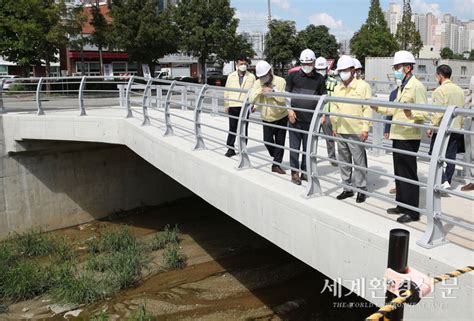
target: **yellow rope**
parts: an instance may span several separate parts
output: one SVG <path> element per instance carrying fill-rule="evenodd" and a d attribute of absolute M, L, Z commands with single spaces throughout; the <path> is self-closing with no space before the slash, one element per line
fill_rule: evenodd
<path fill-rule="evenodd" d="M 401 296 L 394 299 L 386 305 L 382 307 L 375 313 L 364 320 L 368 321 L 378 321 L 388 313 L 393 311 L 406 302 L 406 301 L 412 294 L 411 290 L 406 290 L 399 294 Z M 444 274 L 433 278 L 435 284 L 441 282 L 450 278 L 454 278 L 466 273 L 470 272 L 474 270 L 474 265 L 471 265 L 464 268 L 455 270 L 455 271 Z"/>

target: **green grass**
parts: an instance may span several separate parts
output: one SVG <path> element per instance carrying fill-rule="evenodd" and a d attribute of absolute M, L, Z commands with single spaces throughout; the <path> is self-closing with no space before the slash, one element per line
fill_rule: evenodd
<path fill-rule="evenodd" d="M 169 225 L 166 225 L 164 231 L 160 231 L 154 234 L 149 244 L 148 249 L 152 251 L 154 251 L 165 248 L 167 244 L 173 243 L 174 244 L 178 244 L 179 242 L 179 231 L 180 233 L 178 226 L 176 225 L 172 228 L 171 229 Z"/>
<path fill-rule="evenodd" d="M 97 248 L 99 252 L 119 252 L 121 251 L 137 245 L 138 242 L 136 237 L 131 234 L 129 228 L 126 226 L 122 226 L 118 229 L 111 230 L 105 232 L 99 239 L 98 243 Z"/>
<path fill-rule="evenodd" d="M 139 305 L 138 309 L 137 310 L 132 316 L 125 320 L 130 321 L 151 321 L 155 319 L 155 318 L 146 311 L 146 307 L 143 305 Z M 108 321 L 109 317 L 106 312 L 101 312 L 99 315 L 95 316 L 88 321 Z"/>
<path fill-rule="evenodd" d="M 168 270 L 177 269 L 181 269 L 185 267 L 186 265 L 187 257 L 179 251 L 179 246 L 175 244 L 171 244 L 165 248 L 165 250 L 163 254 L 163 264 L 164 268 Z"/>
<path fill-rule="evenodd" d="M 7 241 L 12 243 L 19 255 L 25 256 L 29 257 L 42 256 L 50 254 L 54 252 L 54 244 L 53 240 L 39 230 L 32 230 L 27 232 L 21 233 L 16 233 Z"/>
<path fill-rule="evenodd" d="M 4 298 L 14 302 L 33 298 L 38 295 L 45 293 L 49 288 L 50 283 L 49 274 L 46 269 L 35 262 L 29 260 L 21 259 L 9 265 L 7 269 L 3 271 L 1 276 L 2 282 L 0 285 L 0 295 Z"/>

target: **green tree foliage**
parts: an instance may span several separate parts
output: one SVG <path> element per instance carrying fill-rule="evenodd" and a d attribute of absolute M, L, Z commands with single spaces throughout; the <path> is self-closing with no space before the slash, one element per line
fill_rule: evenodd
<path fill-rule="evenodd" d="M 108 2 L 110 10 L 109 14 L 113 19 L 111 30 L 109 46 L 124 50 L 128 53 L 130 61 L 148 64 L 152 73 L 156 64 L 160 58 L 167 54 L 176 52 L 177 48 L 177 30 L 176 26 L 171 19 L 171 13 L 169 9 L 158 11 L 158 0 L 114 0 Z"/>
<path fill-rule="evenodd" d="M 84 13 L 84 8 L 81 4 L 80 6 L 74 6 L 68 9 L 65 21 L 65 25 L 67 32 L 69 36 L 69 41 L 68 45 L 71 49 L 76 51 L 80 51 L 81 55 L 81 70 L 83 75 L 85 74 L 84 61 L 84 57 L 83 48 L 87 43 L 87 39 L 84 37 L 83 30 L 84 25 L 88 22 L 88 16 Z"/>
<path fill-rule="evenodd" d="M 366 57 L 384 57 L 391 56 L 398 50 L 398 46 L 393 36 L 390 32 L 382 10 L 380 6 L 380 0 L 371 0 L 371 4 L 366 22 L 361 26 L 360 30 L 355 33 L 350 42 L 351 52 L 362 62 L 364 62 Z"/>
<path fill-rule="evenodd" d="M 416 28 L 415 24 L 412 20 L 412 12 L 410 2 L 410 0 L 404 0 L 403 11 L 402 19 L 397 26 L 396 39 L 399 45 L 400 49 L 405 50 L 412 52 L 416 56 L 418 56 L 421 49 L 422 49 L 423 45 L 419 31 Z"/>
<path fill-rule="evenodd" d="M 474 49 L 472 49 L 469 54 L 469 58 L 467 59 L 471 60 L 474 60 Z"/>
<path fill-rule="evenodd" d="M 326 58 L 331 58 L 336 59 L 338 56 L 338 49 L 340 48 L 340 44 L 336 40 L 335 36 L 329 33 L 329 29 L 323 25 L 317 26 L 310 24 L 305 29 L 300 31 L 297 36 L 297 44 L 301 50 L 308 48 L 313 50 L 317 56 L 322 56 Z"/>
<path fill-rule="evenodd" d="M 264 54 L 267 60 L 271 63 L 275 70 L 279 69 L 281 73 L 292 60 L 298 55 L 299 47 L 297 44 L 297 36 L 295 23 L 294 21 L 278 20 L 272 20 L 269 26 L 269 31 L 266 36 L 265 43 L 265 49 Z"/>
<path fill-rule="evenodd" d="M 252 47 L 252 45 L 243 34 L 238 34 L 226 45 L 225 49 L 225 53 L 223 56 L 227 59 L 220 59 L 218 60 L 233 61 L 240 56 L 251 57 L 255 56 L 255 52 Z"/>
<path fill-rule="evenodd" d="M 101 75 L 103 71 L 103 49 L 108 46 L 109 42 L 111 28 L 103 14 L 101 13 L 100 8 L 98 1 L 92 6 L 91 11 L 92 18 L 91 23 L 94 29 L 92 33 L 89 38 L 89 43 L 96 46 L 99 52 L 100 67 Z"/>
<path fill-rule="evenodd" d="M 2 0 L 0 6 L 0 55 L 5 57 L 10 61 L 14 61 L 24 68 L 26 77 L 28 73 L 29 66 L 45 63 L 46 67 L 46 75 L 49 75 L 51 62 L 57 61 L 57 55 L 60 49 L 67 44 L 67 31 L 61 18 L 66 15 L 66 7 L 63 1 L 57 3 L 53 0 Z"/>
<path fill-rule="evenodd" d="M 454 55 L 454 52 L 448 47 L 446 47 L 441 49 L 440 54 L 441 58 L 446 59 L 453 59 Z"/>
<path fill-rule="evenodd" d="M 237 48 L 234 53 L 228 44 L 237 44 L 236 35 L 236 31 L 238 23 L 238 19 L 234 18 L 235 13 L 235 9 L 230 7 L 230 0 L 181 0 L 174 10 L 174 20 L 180 31 L 180 49 L 184 52 L 191 54 L 198 57 L 199 62 L 203 76 L 201 80 L 206 82 L 206 62 L 212 55 L 217 60 L 222 60 L 226 61 L 231 60 L 237 51 L 246 48 Z"/>

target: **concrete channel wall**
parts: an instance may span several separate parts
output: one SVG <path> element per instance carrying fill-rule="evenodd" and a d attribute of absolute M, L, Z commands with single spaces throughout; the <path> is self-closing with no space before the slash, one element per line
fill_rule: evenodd
<path fill-rule="evenodd" d="M 3 122 L 0 115 L 0 239 L 6 237 L 9 233 L 23 231 L 33 228 L 40 228 L 44 230 L 51 230 L 71 226 L 104 217 L 116 211 L 132 209 L 144 205 L 157 205 L 191 195 L 188 190 L 124 146 L 116 145 L 72 142 L 40 141 L 23 142 L 17 149 L 24 151 L 8 155 L 6 152 L 3 131 Z"/>

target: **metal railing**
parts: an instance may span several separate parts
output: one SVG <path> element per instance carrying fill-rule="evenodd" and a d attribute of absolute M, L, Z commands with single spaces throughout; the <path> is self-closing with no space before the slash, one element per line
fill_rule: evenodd
<path fill-rule="evenodd" d="M 88 99 L 102 100 L 112 98 L 109 104 L 103 106 L 109 108 L 121 108 L 124 112 L 123 116 L 129 118 L 137 116 L 142 119 L 143 126 L 149 126 L 151 122 L 149 108 L 163 113 L 161 120 L 165 125 L 164 136 L 174 135 L 174 126 L 173 119 L 185 120 L 190 126 L 185 125 L 185 130 L 194 135 L 195 143 L 194 150 L 206 149 L 206 140 L 237 151 L 239 158 L 238 169 L 252 168 L 252 158 L 289 169 L 307 174 L 308 182 L 304 196 L 310 198 L 327 192 L 320 183 L 323 182 L 372 197 L 394 205 L 426 215 L 427 224 L 424 236 L 417 243 L 421 246 L 429 248 L 445 243 L 447 234 L 446 225 L 455 225 L 470 231 L 474 230 L 472 222 L 444 213 L 441 206 L 443 193 L 473 202 L 474 198 L 471 194 L 442 188 L 441 183 L 444 162 L 467 168 L 473 168 L 472 160 L 464 161 L 447 159 L 445 155 L 450 135 L 454 133 L 474 137 L 474 131 L 465 129 L 455 129 L 451 127 L 456 116 L 474 118 L 474 110 L 453 106 L 446 107 L 415 104 L 406 104 L 377 100 L 367 100 L 343 98 L 330 96 L 316 96 L 287 93 L 267 93 L 267 97 L 287 99 L 286 105 L 262 104 L 251 104 L 249 100 L 250 91 L 159 79 L 148 79 L 135 76 L 106 78 L 101 77 L 35 78 L 28 78 L 18 84 L 25 85 L 18 91 L 14 87 L 4 91 L 0 85 L 0 112 L 8 112 L 9 102 L 21 101 L 21 97 L 33 100 L 36 104 L 36 114 L 43 115 L 49 112 L 43 103 L 45 97 L 53 97 L 77 99 L 77 105 L 70 108 L 79 108 L 78 116 L 87 116 Z M 367 141 L 359 141 L 349 140 L 339 135 L 333 136 L 321 133 L 322 116 L 336 117 L 369 122 L 373 124 L 386 124 L 407 126 L 421 130 L 434 129 L 438 132 L 431 155 L 424 151 L 412 152 L 388 146 L 372 133 Z M 429 165 L 428 180 L 424 182 L 410 179 L 376 169 L 329 158 L 320 152 L 321 138 L 326 141 L 343 142 L 361 146 L 367 149 L 377 150 L 413 156 Z M 327 175 L 321 175 L 321 164 L 327 161 L 368 173 L 422 187 L 425 191 L 426 204 L 416 207 L 397 201 L 391 196 L 376 190 L 371 191 L 352 186 Z M 444 116 L 439 127 L 421 123 L 412 123 L 383 119 L 373 112 L 371 117 L 343 114 L 332 111 L 323 111 L 326 103 L 385 107 L 389 109 L 407 109 L 421 111 L 426 113 L 443 112 Z M 304 130 L 263 122 L 258 112 L 252 113 L 253 107 L 282 108 L 312 113 L 312 118 L 308 130 Z M 306 151 L 283 146 L 256 138 L 246 133 L 249 123 L 307 135 Z M 298 160 L 302 155 L 306 170 L 276 163 L 271 157 L 266 157 L 256 152 L 250 152 L 247 147 L 248 141 L 298 154 Z M 239 122 L 235 133 L 207 122 L 203 114 L 233 118 Z M 292 99 L 312 100 L 316 106 L 314 110 L 300 109 L 289 107 L 288 102 Z M 207 129 L 229 135 L 235 134 L 237 147 L 229 146 L 220 138 L 206 134 Z M 239 117 L 224 112 L 221 102 L 226 102 L 235 107 L 240 107 Z M 239 93 L 240 99 L 232 99 L 225 97 L 225 92 Z M 188 112 L 176 113 L 179 108 Z"/>

